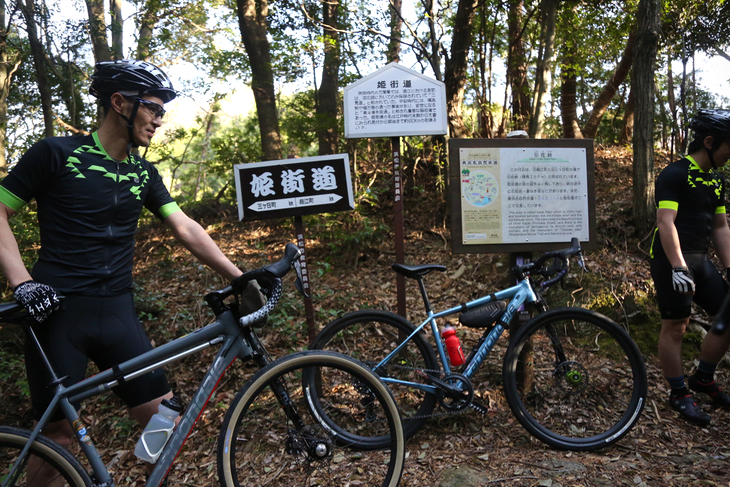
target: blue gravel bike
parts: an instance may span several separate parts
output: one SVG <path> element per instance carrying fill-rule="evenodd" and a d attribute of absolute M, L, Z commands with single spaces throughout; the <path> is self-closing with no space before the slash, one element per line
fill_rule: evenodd
<path fill-rule="evenodd" d="M 574 238 L 569 248 L 545 253 L 532 263 L 514 266 L 517 285 L 439 312 L 433 312 L 422 277 L 433 271 L 446 271 L 442 265 L 391 265 L 394 271 L 417 282 L 425 305 L 426 319 L 417 326 L 399 315 L 384 310 L 362 310 L 347 314 L 328 324 L 317 336 L 311 348 L 335 351 L 354 357 L 370 366 L 393 391 L 404 419 L 406 437 L 412 437 L 433 415 L 458 413 L 471 408 L 484 414 L 487 410 L 471 381 L 492 350 L 504 350 L 498 339 L 514 323 L 519 309 L 526 304 L 534 307 L 535 317 L 512 332 L 504 356 L 502 370 L 504 396 L 514 416 L 532 435 L 555 448 L 580 451 L 599 449 L 612 444 L 626 435 L 637 422 L 646 403 L 647 377 L 642 355 L 626 331 L 604 315 L 586 309 L 569 307 L 549 310 L 542 292 L 563 279 L 569 268 L 569 259 L 574 256 L 584 269 L 580 243 Z M 464 327 L 484 331 L 471 349 L 463 365 L 453 366 L 447 357 L 436 320 L 456 315 Z M 367 448 L 383 446 L 388 438 L 365 438 Z M 428 341 L 427 329 L 431 332 L 433 345 Z M 443 412 L 433 413 L 438 405 Z"/>

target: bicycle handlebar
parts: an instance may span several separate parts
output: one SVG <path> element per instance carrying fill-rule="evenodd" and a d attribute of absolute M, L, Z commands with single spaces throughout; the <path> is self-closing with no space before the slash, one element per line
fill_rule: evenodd
<path fill-rule="evenodd" d="M 569 267 L 569 257 L 576 255 L 580 256 L 581 250 L 579 238 L 573 237 L 571 240 L 571 246 L 565 249 L 553 251 L 549 251 L 545 253 L 532 263 L 521 265 L 516 265 L 513 269 L 521 280 L 524 276 L 536 275 L 541 275 L 549 278 L 539 284 L 541 287 L 546 288 L 559 281 L 567 274 Z M 548 259 L 560 259 L 560 267 L 556 271 L 554 266 L 545 270 L 544 266 Z M 555 273 L 554 277 L 549 277 Z"/>

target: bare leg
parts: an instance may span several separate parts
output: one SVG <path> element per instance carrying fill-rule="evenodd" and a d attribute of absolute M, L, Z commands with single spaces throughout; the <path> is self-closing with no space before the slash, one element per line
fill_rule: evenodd
<path fill-rule="evenodd" d="M 661 328 L 658 345 L 658 356 L 664 377 L 678 377 L 683 375 L 683 366 L 681 356 L 681 352 L 682 340 L 689 322 L 689 318 L 684 319 L 671 320 L 661 319 Z"/>

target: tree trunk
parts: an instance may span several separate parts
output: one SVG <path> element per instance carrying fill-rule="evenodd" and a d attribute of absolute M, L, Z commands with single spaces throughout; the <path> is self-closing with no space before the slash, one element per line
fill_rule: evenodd
<path fill-rule="evenodd" d="M 86 0 L 89 19 L 89 28 L 95 60 L 97 63 L 111 60 L 111 54 L 108 43 L 106 32 L 106 25 L 104 15 L 105 11 L 104 0 Z"/>
<path fill-rule="evenodd" d="M 114 60 L 124 59 L 123 40 L 123 20 L 121 8 L 121 0 L 110 0 L 111 25 L 112 43 L 111 55 Z"/>
<path fill-rule="evenodd" d="M 583 138 L 578 120 L 577 111 L 577 93 L 576 89 L 577 85 L 577 79 L 573 49 L 572 45 L 566 46 L 569 51 L 565 54 L 563 65 L 561 72 L 561 115 L 563 127 L 563 134 L 564 138 Z"/>
<path fill-rule="evenodd" d="M 388 46 L 387 56 L 388 62 L 400 62 L 400 56 L 403 20 L 402 19 L 402 0 L 391 0 L 389 12 L 390 12 L 390 31 L 391 33 Z M 327 7 L 327 2 L 332 0 L 325 0 L 325 10 Z"/>
<path fill-rule="evenodd" d="M 633 32 L 629 37 L 626 47 L 613 75 L 609 81 L 604 87 L 601 93 L 595 102 L 589 118 L 584 127 L 582 135 L 586 138 L 595 138 L 599 126 L 603 116 L 618 88 L 624 81 L 628 75 L 632 66 L 635 40 L 635 36 Z"/>
<path fill-rule="evenodd" d="M 33 60 L 36 73 L 36 78 L 41 100 L 45 131 L 45 136 L 49 137 L 54 135 L 54 122 L 51 89 L 46 69 L 45 58 L 46 55 L 44 47 L 38 37 L 37 28 L 34 13 L 35 9 L 34 0 L 25 0 L 25 5 L 21 7 L 26 21 L 28 38 L 33 56 Z"/>
<path fill-rule="evenodd" d="M 626 145 L 630 143 L 633 137 L 635 109 L 635 99 L 633 90 L 630 90 L 628 100 L 625 109 L 621 135 L 619 141 L 620 145 Z"/>
<path fill-rule="evenodd" d="M 633 166 L 633 217 L 635 225 L 642 237 L 653 227 L 655 216 L 654 191 L 654 122 L 653 118 L 655 103 L 655 66 L 660 29 L 660 20 L 661 4 L 659 0 L 640 0 L 638 8 L 636 54 L 635 64 L 632 73 L 632 89 L 634 93 L 636 105 L 633 144 L 634 159 Z"/>
<path fill-rule="evenodd" d="M 467 136 L 461 112 L 467 75 L 467 64 L 472 38 L 472 24 L 478 0 L 459 0 L 454 26 L 450 56 L 446 63 L 445 70 L 445 86 L 447 102 L 447 113 L 451 137 L 460 138 Z"/>
<path fill-rule="evenodd" d="M 267 0 L 237 0 L 239 25 L 244 46 L 249 58 L 252 74 L 252 89 L 256 105 L 264 160 L 272 160 L 281 159 L 282 148 L 275 93 L 270 47 L 267 37 L 267 26 L 268 4 Z"/>
<path fill-rule="evenodd" d="M 142 11 L 140 16 L 137 47 L 137 60 L 147 61 L 150 56 L 150 45 L 154 29 L 159 20 L 158 14 L 161 8 L 158 0 L 147 0 Z"/>
<path fill-rule="evenodd" d="M 441 64 L 440 43 L 437 34 L 436 16 L 437 12 L 435 4 L 435 0 L 424 0 L 424 7 L 428 24 L 431 50 L 429 54 L 429 61 L 435 77 L 438 81 L 443 81 L 443 76 L 441 68 Z"/>
<path fill-rule="evenodd" d="M 319 149 L 319 155 L 337 154 L 338 150 L 338 142 L 339 138 L 337 118 L 338 110 L 338 75 L 341 62 L 340 51 L 340 43 L 338 31 L 338 22 L 339 2 L 335 0 L 325 0 L 322 5 L 324 30 L 323 34 L 324 42 L 324 60 L 321 85 L 318 93 L 317 116 L 318 121 L 317 125 Z"/>
<path fill-rule="evenodd" d="M 513 129 L 527 129 L 530 116 L 529 88 L 527 63 L 522 35 L 523 8 L 524 4 L 523 0 L 508 0 L 508 43 L 507 79 L 512 91 L 512 105 Z"/>
<path fill-rule="evenodd" d="M 530 138 L 541 138 L 542 134 L 542 128 L 544 117 L 545 101 L 551 69 L 552 63 L 558 0 L 542 0 L 541 4 L 542 18 L 541 22 L 540 45 L 541 54 L 539 57 L 536 73 L 535 90 L 535 94 L 530 117 L 529 134 Z"/>
<path fill-rule="evenodd" d="M 667 59 L 667 96 L 670 112 L 672 126 L 670 146 L 670 160 L 673 159 L 676 150 L 678 146 L 682 145 L 682 140 L 681 131 L 678 131 L 677 118 L 677 108 L 674 90 L 674 78 L 671 66 L 671 56 L 668 52 Z"/>
<path fill-rule="evenodd" d="M 6 146 L 7 124 L 8 120 L 7 111 L 7 98 L 9 90 L 12 72 L 12 67 L 10 66 L 9 57 L 7 50 L 7 38 L 9 31 L 6 27 L 6 2 L 0 3 L 0 43 L 0 179 L 3 179 L 7 174 L 8 165 L 6 158 Z"/>

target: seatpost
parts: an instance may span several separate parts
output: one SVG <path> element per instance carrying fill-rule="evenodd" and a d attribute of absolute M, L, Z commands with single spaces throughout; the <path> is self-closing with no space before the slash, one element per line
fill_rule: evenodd
<path fill-rule="evenodd" d="M 428 298 L 427 293 L 424 282 L 423 281 L 423 276 L 418 276 L 417 279 L 419 287 L 424 303 L 427 315 L 428 314 L 430 314 L 431 310 L 430 302 Z"/>

